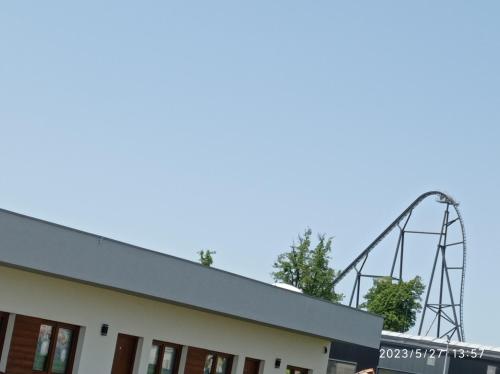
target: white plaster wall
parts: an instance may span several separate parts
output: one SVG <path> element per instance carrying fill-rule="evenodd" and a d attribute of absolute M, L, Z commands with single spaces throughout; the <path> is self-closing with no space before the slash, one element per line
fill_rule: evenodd
<path fill-rule="evenodd" d="M 325 374 L 329 355 L 324 352 L 324 347 L 329 347 L 330 343 L 326 340 L 235 319 L 108 290 L 11 268 L 0 266 L 0 310 L 12 313 L 34 316 L 86 327 L 80 336 L 78 351 L 79 360 L 75 364 L 74 373 L 83 374 L 110 374 L 118 332 L 141 337 L 138 351 L 137 374 L 145 374 L 149 350 L 153 339 L 161 340 L 224 352 L 238 356 L 232 374 L 242 374 L 245 356 L 264 360 L 263 374 L 283 374 L 287 365 L 309 368 L 315 374 Z M 103 322 L 109 324 L 109 335 L 103 338 L 100 334 L 100 327 Z M 274 361 L 277 357 L 282 359 L 281 369 L 274 369 Z"/>

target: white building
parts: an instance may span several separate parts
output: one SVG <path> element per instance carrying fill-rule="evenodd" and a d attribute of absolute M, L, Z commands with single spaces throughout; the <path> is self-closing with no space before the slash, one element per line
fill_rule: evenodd
<path fill-rule="evenodd" d="M 127 244 L 0 209 L 0 371 L 9 374 L 56 373 L 104 374 L 284 374 L 287 370 L 294 374 L 326 373 L 331 340 L 378 349 L 382 324 L 382 318 L 343 306 L 330 303 L 233 274 Z"/>

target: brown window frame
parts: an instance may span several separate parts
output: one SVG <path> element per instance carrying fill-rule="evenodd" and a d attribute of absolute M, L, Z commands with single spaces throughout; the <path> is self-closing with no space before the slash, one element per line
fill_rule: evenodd
<path fill-rule="evenodd" d="M 49 351 L 47 357 L 47 367 L 43 370 L 38 370 L 32 369 L 32 374 L 52 374 L 53 364 L 59 329 L 64 328 L 72 331 L 72 337 L 70 353 L 68 358 L 68 362 L 65 373 L 66 374 L 72 373 L 76 353 L 76 349 L 80 327 L 75 325 L 68 324 L 55 321 L 45 320 L 41 320 L 39 324 L 39 330 L 42 325 L 47 325 L 52 327 L 52 331 L 49 347 Z M 37 337 L 37 345 L 38 343 L 38 335 Z M 34 356 L 33 358 L 33 364 L 34 362 Z M 36 351 L 35 354 L 36 357 Z"/>
<path fill-rule="evenodd" d="M 207 357 L 210 354 L 214 356 L 214 358 L 212 362 L 212 366 L 209 374 L 216 374 L 216 370 L 217 362 L 218 357 L 226 358 L 228 359 L 225 373 L 222 374 L 230 374 L 232 370 L 232 365 L 234 356 L 233 355 L 215 351 L 206 350 L 205 358 L 205 362 Z"/>
<path fill-rule="evenodd" d="M 4 312 L 0 312 L 0 358 L 2 355 L 2 353 L 4 345 L 6 333 L 9 317 L 9 313 Z"/>
<path fill-rule="evenodd" d="M 172 373 L 174 374 L 178 374 L 179 365 L 182 348 L 182 345 L 157 340 L 153 340 L 152 347 L 155 346 L 159 347 L 158 355 L 156 365 L 155 374 L 161 374 L 161 366 L 164 354 L 167 347 L 176 349 L 176 351 Z"/>

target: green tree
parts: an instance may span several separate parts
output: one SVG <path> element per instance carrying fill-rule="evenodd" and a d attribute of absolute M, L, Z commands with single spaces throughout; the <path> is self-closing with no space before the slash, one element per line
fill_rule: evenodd
<path fill-rule="evenodd" d="M 383 278 L 376 280 L 371 288 L 365 297 L 366 301 L 360 306 L 371 312 L 380 315 L 384 317 L 384 329 L 396 332 L 406 332 L 415 325 L 417 312 L 421 311 L 422 307 L 420 303 L 422 295 L 426 286 L 422 283 L 422 279 L 418 276 L 406 282 L 402 281 L 398 281 L 394 282 L 391 278 Z"/>
<path fill-rule="evenodd" d="M 207 250 L 202 250 L 198 252 L 199 256 L 199 262 L 203 265 L 209 267 L 213 264 L 213 259 L 212 255 L 216 254 L 216 252 L 215 251 Z"/>
<path fill-rule="evenodd" d="M 293 243 L 290 247 L 290 251 L 280 254 L 272 267 L 276 270 L 272 274 L 275 281 L 286 283 L 302 290 L 305 294 L 325 299 L 330 301 L 337 302 L 341 300 L 343 295 L 335 293 L 333 289 L 333 283 L 336 273 L 329 265 L 332 243 L 332 238 L 328 238 L 323 234 L 318 235 L 318 242 L 315 247 L 311 249 L 311 239 L 312 233 L 311 229 L 306 229 L 303 235 L 298 235 L 298 243 Z"/>

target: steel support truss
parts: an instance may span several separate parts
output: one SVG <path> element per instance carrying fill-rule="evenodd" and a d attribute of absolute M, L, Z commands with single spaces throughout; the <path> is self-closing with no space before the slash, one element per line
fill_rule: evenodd
<path fill-rule="evenodd" d="M 418 335 L 434 335 L 440 338 L 448 337 L 464 341 L 463 308 L 466 259 L 466 236 L 462 217 L 458 208 L 458 203 L 445 193 L 437 191 L 431 191 L 421 195 L 366 248 L 334 281 L 334 288 L 351 270 L 355 272 L 354 284 L 349 299 L 349 305 L 360 309 L 361 293 L 361 286 L 363 279 L 368 278 L 372 280 L 388 277 L 396 281 L 403 281 L 405 250 L 405 241 L 409 236 L 418 235 L 428 235 L 435 236 L 437 241 L 432 270 L 428 280 L 425 301 L 418 325 Z M 406 229 L 415 209 L 422 201 L 432 196 L 437 197 L 437 201 L 443 205 L 444 209 L 441 228 L 435 231 L 419 231 Z M 398 238 L 391 268 L 389 274 L 368 274 L 363 271 L 368 260 L 370 254 L 380 242 L 394 230 L 398 230 Z M 455 250 L 461 251 L 461 264 L 450 266 L 447 261 L 447 254 L 451 247 Z M 449 229 L 455 225 L 459 225 L 458 229 L 461 237 L 460 241 L 450 242 L 449 237 Z M 459 288 L 451 281 L 450 272 L 460 272 L 460 283 Z M 431 292 L 436 288 L 436 292 Z"/>

